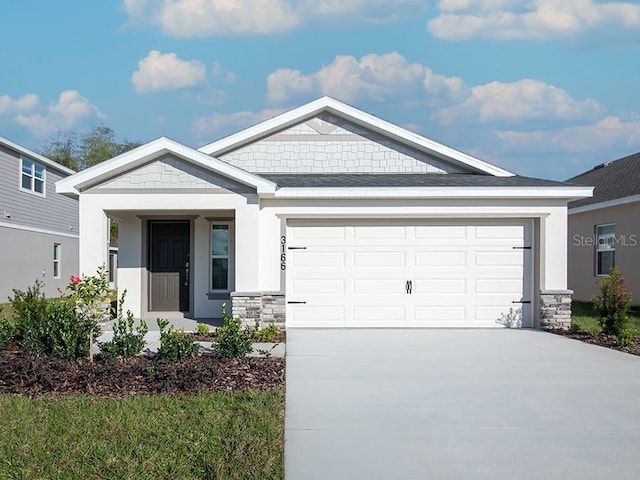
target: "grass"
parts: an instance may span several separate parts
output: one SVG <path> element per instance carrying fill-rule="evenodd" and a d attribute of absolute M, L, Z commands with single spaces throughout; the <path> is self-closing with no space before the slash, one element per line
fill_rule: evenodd
<path fill-rule="evenodd" d="M 284 395 L 281 390 L 263 392 L 232 392 L 221 394 L 192 394 L 174 397 L 160 396 L 140 396 L 112 399 L 89 396 L 42 397 L 30 399 L 19 396 L 0 395 L 0 479 L 96 479 L 100 478 L 127 479 L 171 478 L 180 479 L 283 479 L 283 445 Z"/>
<path fill-rule="evenodd" d="M 9 318 L 9 319 L 13 318 L 14 311 L 13 310 L 11 303 L 0 303 L 0 318 Z"/>
<path fill-rule="evenodd" d="M 572 330 L 585 332 L 595 337 L 600 333 L 602 329 L 599 322 L 599 315 L 593 307 L 593 302 L 572 301 Z M 634 330 L 636 335 L 640 335 L 640 307 L 631 307 L 630 314 L 631 325 Z"/>

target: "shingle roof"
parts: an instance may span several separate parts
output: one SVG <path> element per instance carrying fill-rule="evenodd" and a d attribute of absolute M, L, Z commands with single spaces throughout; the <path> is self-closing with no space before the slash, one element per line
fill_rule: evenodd
<path fill-rule="evenodd" d="M 595 186 L 593 197 L 577 200 L 569 203 L 569 208 L 574 208 L 622 198 L 640 194 L 640 152 L 611 162 L 605 163 L 570 179 L 566 182 L 580 185 L 591 186 Z"/>
<path fill-rule="evenodd" d="M 468 174 L 260 174 L 260 176 L 277 184 L 279 188 L 287 188 L 378 187 L 533 187 L 556 186 L 569 186 L 567 183 L 519 176 L 499 177 L 490 175 Z"/>

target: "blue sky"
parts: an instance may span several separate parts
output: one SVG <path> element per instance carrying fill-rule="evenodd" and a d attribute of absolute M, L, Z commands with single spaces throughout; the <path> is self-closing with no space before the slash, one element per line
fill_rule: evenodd
<path fill-rule="evenodd" d="M 57 2 L 22 0 L 1 2 L 0 15 L 5 20 L 0 31 L 0 135 L 38 151 L 46 139 L 60 130 L 87 131 L 99 123 L 113 128 L 119 138 L 146 141 L 165 135 L 195 148 L 323 95 L 330 95 L 373 114 L 522 175 L 563 180 L 601 163 L 640 151 L 640 1 L 567 0 L 225 0 L 61 0 Z"/>

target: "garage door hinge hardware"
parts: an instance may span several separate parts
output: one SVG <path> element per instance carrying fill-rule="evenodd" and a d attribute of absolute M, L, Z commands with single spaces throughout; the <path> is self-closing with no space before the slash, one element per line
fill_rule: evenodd
<path fill-rule="evenodd" d="M 288 250 L 305 250 L 308 248 L 306 247 L 300 247 L 290 246 L 289 245 Z"/>
<path fill-rule="evenodd" d="M 513 301 L 510 303 L 515 304 L 531 304 L 531 301 Z"/>
<path fill-rule="evenodd" d="M 407 280 L 405 286 L 407 295 L 408 294 L 412 294 L 412 282 L 411 280 Z"/>
<path fill-rule="evenodd" d="M 305 304 L 308 302 L 304 301 L 289 301 L 286 303 L 291 304 Z"/>
<path fill-rule="evenodd" d="M 514 246 L 513 249 L 532 250 L 531 249 L 533 248 L 530 246 Z"/>

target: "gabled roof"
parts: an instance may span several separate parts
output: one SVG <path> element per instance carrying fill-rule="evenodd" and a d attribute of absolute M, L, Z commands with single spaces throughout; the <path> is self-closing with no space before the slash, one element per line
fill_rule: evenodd
<path fill-rule="evenodd" d="M 68 175 L 71 175 L 75 173 L 74 170 L 68 168 L 43 156 L 28 149 L 9 140 L 5 138 L 0 136 L 0 144 L 12 150 L 16 151 L 37 161 L 47 166 L 55 169 L 59 171 Z"/>
<path fill-rule="evenodd" d="M 329 97 L 323 97 L 217 141 L 201 147 L 199 151 L 215 157 L 220 156 L 312 118 L 323 112 L 330 113 L 353 123 L 416 149 L 444 161 L 467 168 L 474 172 L 503 177 L 513 176 L 514 174 L 464 153 L 431 140 Z"/>
<path fill-rule="evenodd" d="M 570 203 L 568 208 L 572 209 L 589 206 L 606 202 L 613 202 L 627 198 L 640 195 L 640 152 L 629 156 L 599 165 L 590 170 L 572 178 L 566 181 L 574 184 L 595 186 L 593 197 L 580 199 Z M 640 197 L 635 200 L 640 202 Z"/>
<path fill-rule="evenodd" d="M 168 154 L 172 155 L 205 169 L 227 177 L 238 182 L 255 188 L 259 194 L 269 194 L 275 192 L 276 185 L 270 181 L 195 150 L 165 137 L 155 140 L 87 169 L 56 182 L 56 192 L 75 198 L 82 191 L 107 181 L 133 169 Z"/>

